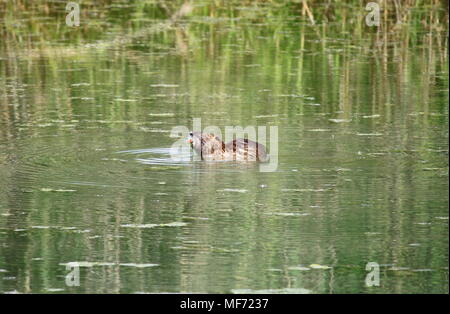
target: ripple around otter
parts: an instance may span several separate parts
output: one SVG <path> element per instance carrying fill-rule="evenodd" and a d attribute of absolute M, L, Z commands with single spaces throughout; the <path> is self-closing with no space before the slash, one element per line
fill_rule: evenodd
<path fill-rule="evenodd" d="M 116 153 L 121 154 L 132 155 L 136 156 L 135 160 L 141 164 L 152 165 L 157 165 L 178 166 L 182 165 L 186 166 L 191 164 L 191 154 L 184 152 L 180 150 L 173 150 L 170 148 L 151 148 L 147 149 L 140 149 L 120 151 Z M 150 155 L 162 155 L 165 157 L 158 157 L 140 158 L 141 155 Z M 136 157 L 139 156 L 139 158 Z"/>

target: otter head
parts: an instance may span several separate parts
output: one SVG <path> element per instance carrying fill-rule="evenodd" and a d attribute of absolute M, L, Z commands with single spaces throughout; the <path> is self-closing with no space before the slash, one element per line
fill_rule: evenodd
<path fill-rule="evenodd" d="M 202 134 L 199 132 L 194 132 L 190 131 L 189 134 L 187 141 L 196 152 L 200 154 L 201 151 L 202 141 L 201 142 Z"/>
<path fill-rule="evenodd" d="M 203 158 L 210 154 L 212 154 L 224 151 L 224 144 L 219 138 L 212 134 L 207 134 L 199 132 L 194 132 L 190 131 L 187 142 L 191 144 L 191 146 L 196 152 L 199 155 Z"/>

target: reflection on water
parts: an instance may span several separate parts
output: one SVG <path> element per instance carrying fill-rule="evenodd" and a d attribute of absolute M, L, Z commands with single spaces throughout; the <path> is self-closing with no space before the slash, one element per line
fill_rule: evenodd
<path fill-rule="evenodd" d="M 115 2 L 115 5 L 86 3 L 95 16 L 82 15 L 80 29 L 66 29 L 59 18 L 64 10 L 53 3 L 29 4 L 14 0 L 26 9 L 16 13 L 0 3 L 0 37 L 0 253 L 0 292 L 125 293 L 166 292 L 307 293 L 405 293 L 448 292 L 448 70 L 447 25 L 433 25 L 431 17 L 424 22 L 396 27 L 380 34 L 361 26 L 331 22 L 320 24 L 321 14 L 315 13 L 316 27 L 286 7 L 275 9 L 267 5 L 229 9 L 199 3 L 191 15 L 175 24 L 165 23 L 176 8 Z M 278 171 L 263 174 L 255 163 L 202 162 L 182 150 L 173 158 L 171 131 L 174 126 L 192 127 L 192 118 L 201 118 L 203 125 L 279 126 Z M 368 261 L 380 264 L 380 287 L 367 287 L 364 283 Z M 80 262 L 80 287 L 69 287 L 65 281 L 67 263 Z M 411 10 L 410 19 L 424 13 L 418 8 Z M 351 13 L 337 8 L 336 15 Z M 445 13 L 441 8 L 433 16 Z"/>

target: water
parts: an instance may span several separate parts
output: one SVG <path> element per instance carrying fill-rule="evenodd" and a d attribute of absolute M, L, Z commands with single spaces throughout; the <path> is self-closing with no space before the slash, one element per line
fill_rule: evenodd
<path fill-rule="evenodd" d="M 38 11 L 16 12 L 16 27 L 12 29 L 8 8 L 0 6 L 2 35 L 0 65 L 0 292 L 39 293 L 241 292 L 306 293 L 448 293 L 448 63 L 445 33 L 407 30 L 418 38 L 413 43 L 389 37 L 389 45 L 378 48 L 366 35 L 354 36 L 338 24 L 313 27 L 306 21 L 288 14 L 285 19 L 268 18 L 261 23 L 250 8 L 240 8 L 234 17 L 217 13 L 195 14 L 179 23 L 156 30 L 151 26 L 163 21 L 158 10 L 150 6 L 148 19 L 140 15 L 138 5 L 121 3 L 120 7 L 101 5 L 80 18 L 93 21 L 74 29 L 64 25 L 64 7 L 50 6 L 49 20 L 41 3 Z M 176 139 L 169 137 L 173 126 L 192 127 L 192 118 L 202 118 L 202 126 L 278 126 L 280 140 L 277 171 L 261 173 L 257 165 L 236 163 L 206 163 L 196 160 L 172 161 L 169 149 Z M 367 262 L 380 264 L 380 286 L 366 287 Z M 80 286 L 66 286 L 67 264 L 80 261 Z"/>

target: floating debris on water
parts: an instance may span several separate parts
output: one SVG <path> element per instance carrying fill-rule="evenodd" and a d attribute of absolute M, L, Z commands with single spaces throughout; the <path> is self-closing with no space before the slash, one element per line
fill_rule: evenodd
<path fill-rule="evenodd" d="M 328 119 L 328 121 L 335 123 L 347 123 L 353 121 L 350 119 Z"/>
<path fill-rule="evenodd" d="M 120 102 L 135 102 L 138 100 L 136 99 L 128 99 L 116 98 L 113 100 Z"/>
<path fill-rule="evenodd" d="M 151 116 L 162 117 L 170 117 L 176 115 L 173 113 L 150 113 L 147 115 Z"/>
<path fill-rule="evenodd" d="M 304 96 L 303 95 L 291 94 L 279 94 L 281 95 L 277 95 L 277 97 L 285 97 L 300 98 L 304 98 Z"/>
<path fill-rule="evenodd" d="M 159 266 L 159 264 L 149 263 L 142 264 L 134 263 L 124 263 L 104 262 L 96 262 L 82 261 L 79 261 L 75 262 L 61 263 L 58 265 L 64 266 L 68 266 L 75 267 L 73 266 L 84 267 L 105 266 L 115 266 L 134 267 L 139 268 L 154 267 Z"/>
<path fill-rule="evenodd" d="M 394 266 L 390 268 L 387 270 L 396 271 L 406 271 L 411 269 L 408 267 L 398 267 Z"/>
<path fill-rule="evenodd" d="M 162 129 L 155 128 L 139 127 L 139 130 L 144 132 L 155 133 L 168 133 L 171 131 Z"/>
<path fill-rule="evenodd" d="M 236 253 L 241 251 L 237 249 L 231 249 L 216 247 L 211 247 L 212 251 L 215 253 Z"/>
<path fill-rule="evenodd" d="M 271 268 L 267 269 L 267 271 L 278 272 L 282 272 L 283 270 L 282 269 L 274 268 Z"/>
<path fill-rule="evenodd" d="M 160 83 L 162 84 L 152 84 L 149 86 L 154 87 L 170 88 L 176 87 L 179 87 L 179 85 L 175 84 L 166 84 Z"/>
<path fill-rule="evenodd" d="M 362 118 L 367 119 L 374 118 L 378 118 L 382 116 L 378 114 L 373 114 L 375 115 L 366 115 L 362 116 Z"/>
<path fill-rule="evenodd" d="M 121 225 L 121 227 L 132 228 L 147 228 L 166 227 L 180 227 L 185 226 L 188 224 L 184 222 L 171 222 L 173 223 L 157 224 L 125 224 Z"/>
<path fill-rule="evenodd" d="M 211 218 L 205 217 L 199 217 L 187 216 L 183 216 L 183 219 L 187 219 L 198 220 L 208 220 Z"/>
<path fill-rule="evenodd" d="M 284 216 L 305 216 L 312 215 L 309 213 L 300 213 L 284 212 L 268 212 L 270 213 L 266 213 L 266 215 Z"/>
<path fill-rule="evenodd" d="M 311 270 L 311 268 L 302 266 L 291 266 L 293 267 L 288 267 L 288 270 L 293 270 L 306 271 Z"/>
<path fill-rule="evenodd" d="M 383 136 L 383 134 L 381 133 L 356 133 L 357 136 Z"/>
<path fill-rule="evenodd" d="M 115 161 L 124 162 L 128 162 L 128 160 L 121 159 L 117 158 L 101 158 L 102 161 Z"/>
<path fill-rule="evenodd" d="M 424 269 L 414 269 L 411 271 L 416 272 L 430 272 L 435 270 L 426 268 Z"/>
<path fill-rule="evenodd" d="M 41 188 L 40 191 L 45 192 L 76 192 L 76 190 L 70 189 L 57 189 L 45 188 Z"/>
<path fill-rule="evenodd" d="M 340 172 L 345 172 L 352 171 L 352 169 L 346 168 L 345 168 L 338 167 L 334 169 L 337 171 Z"/>
<path fill-rule="evenodd" d="M 227 188 L 220 190 L 215 190 L 218 192 L 230 192 L 245 193 L 249 191 L 245 189 L 238 189 Z"/>
<path fill-rule="evenodd" d="M 187 249 L 187 247 L 181 246 L 175 246 L 173 247 L 170 248 L 172 249 L 178 250 Z"/>
<path fill-rule="evenodd" d="M 154 267 L 159 266 L 159 264 L 147 263 L 143 264 L 133 263 L 122 263 L 118 264 L 121 266 L 132 267 L 141 268 Z"/>
<path fill-rule="evenodd" d="M 258 115 L 254 117 L 256 118 L 267 118 L 274 117 L 278 117 L 278 114 L 274 114 L 270 115 Z"/>
<path fill-rule="evenodd" d="M 331 269 L 332 267 L 324 265 L 316 264 L 312 264 L 308 266 L 312 269 Z"/>
<path fill-rule="evenodd" d="M 319 129 L 310 129 L 305 131 L 314 132 L 329 132 L 333 130 L 329 129 L 323 129 L 317 128 Z"/>
<path fill-rule="evenodd" d="M 327 191 L 326 189 L 281 189 L 282 192 L 320 192 Z"/>

